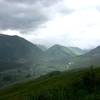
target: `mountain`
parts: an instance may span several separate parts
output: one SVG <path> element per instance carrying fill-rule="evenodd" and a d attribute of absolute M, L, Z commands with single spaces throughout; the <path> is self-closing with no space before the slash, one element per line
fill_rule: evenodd
<path fill-rule="evenodd" d="M 42 51 L 46 51 L 48 49 L 43 45 L 37 44 L 37 48 L 38 46 Z"/>
<path fill-rule="evenodd" d="M 49 48 L 45 51 L 44 59 L 42 59 L 43 61 L 43 66 L 47 66 L 45 67 L 49 69 L 48 70 L 54 71 L 55 70 L 61 70 L 59 71 L 64 70 L 66 70 L 67 66 L 67 65 L 70 61 L 71 60 L 76 56 L 73 52 L 66 47 L 59 45 L 55 45 Z"/>
<path fill-rule="evenodd" d="M 84 50 L 77 47 L 68 47 L 71 51 L 77 55 L 82 55 L 86 53 L 87 51 L 88 53 L 88 50 Z"/>
<path fill-rule="evenodd" d="M 26 67 L 24 66 L 29 66 L 30 64 L 34 64 L 38 63 L 39 60 L 43 52 L 42 50 L 37 47 L 37 46 L 22 38 L 18 36 L 11 36 L 0 34 L 0 71 L 6 70 L 14 68 L 17 68 L 22 66 Z"/>
<path fill-rule="evenodd" d="M 75 55 L 73 52 L 66 47 L 59 45 L 55 45 L 51 47 L 45 52 L 47 53 L 45 53 L 47 58 L 48 58 L 51 63 L 54 63 L 52 62 L 56 63 L 60 64 L 58 63 L 64 63 L 64 64 L 69 62 L 69 60 L 71 60 Z"/>
<path fill-rule="evenodd" d="M 83 67 L 81 68 L 93 65 L 98 66 L 100 66 L 100 46 L 97 47 L 86 53 L 82 55 L 75 58 L 75 61 L 74 59 L 72 66 L 71 64 L 71 68 L 78 68 L 76 67 L 80 68 Z"/>
<path fill-rule="evenodd" d="M 42 62 L 38 64 L 37 63 L 35 67 L 35 71 L 37 74 L 35 75 L 39 74 L 37 75 L 41 75 L 54 71 L 62 71 L 67 69 L 67 65 L 70 61 L 71 60 L 77 55 L 75 54 L 70 50 L 68 50 L 70 49 L 61 45 L 56 44 L 56 45 L 51 46 L 53 47 L 47 48 L 42 45 L 37 45 L 43 52 L 44 50 L 43 55 L 41 61 Z"/>

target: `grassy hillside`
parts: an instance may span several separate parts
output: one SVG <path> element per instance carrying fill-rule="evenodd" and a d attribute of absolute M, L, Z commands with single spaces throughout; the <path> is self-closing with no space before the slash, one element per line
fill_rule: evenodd
<path fill-rule="evenodd" d="M 87 67 L 91 65 L 94 65 L 99 66 L 100 64 L 100 46 L 97 47 L 88 52 L 83 55 L 78 56 L 74 59 L 73 59 L 72 63 L 73 62 L 71 66 L 69 67 L 73 69 L 74 68 L 82 68 Z"/>
<path fill-rule="evenodd" d="M 32 80 L 28 82 L 14 85 L 14 86 L 8 88 L 3 90 L 0 90 L 0 100 L 100 100 L 100 68 L 93 69 L 93 67 L 90 68 L 82 70 L 74 70 L 66 72 L 54 72 L 50 73 L 47 75 L 41 77 L 33 81 Z"/>
<path fill-rule="evenodd" d="M 42 56 L 44 52 L 35 45 L 21 37 L 17 36 L 12 36 L 0 34 L 0 72 L 7 71 L 7 70 L 16 69 L 20 68 L 24 66 L 24 68 L 30 64 L 30 66 L 33 66 L 34 63 L 34 65 L 40 63 L 41 59 L 41 55 Z"/>
<path fill-rule="evenodd" d="M 47 50 L 46 49 L 45 56 L 44 63 L 47 63 L 49 65 L 66 65 L 72 58 L 76 56 L 73 52 L 66 47 L 59 45 L 55 45 L 51 47 Z"/>
<path fill-rule="evenodd" d="M 87 51 L 88 53 L 88 50 L 84 50 L 77 47 L 69 47 L 69 51 L 70 50 L 77 55 L 82 55 L 86 53 Z"/>

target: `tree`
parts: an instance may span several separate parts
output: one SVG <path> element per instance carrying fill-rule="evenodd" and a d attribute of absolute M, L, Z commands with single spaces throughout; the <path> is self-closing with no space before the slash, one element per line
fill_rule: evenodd
<path fill-rule="evenodd" d="M 95 91 L 96 83 L 96 77 L 95 72 L 93 66 L 90 66 L 90 70 L 86 72 L 82 79 L 83 80 L 83 84 L 85 88 L 86 88 L 89 93 L 91 93 Z"/>

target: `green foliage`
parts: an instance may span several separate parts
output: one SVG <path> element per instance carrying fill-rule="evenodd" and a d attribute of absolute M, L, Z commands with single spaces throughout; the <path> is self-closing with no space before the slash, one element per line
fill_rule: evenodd
<path fill-rule="evenodd" d="M 0 100 L 100 100 L 100 81 L 100 68 L 93 69 L 95 68 L 91 67 L 90 68 L 83 70 L 74 70 L 66 72 L 55 72 L 55 75 L 54 72 L 49 74 L 46 76 L 40 77 L 40 78 L 33 81 L 25 82 L 27 83 L 17 84 L 7 89 L 0 91 Z"/>
<path fill-rule="evenodd" d="M 70 50 L 77 55 L 81 55 L 86 53 L 87 51 L 88 50 L 83 50 L 77 47 L 69 47 Z"/>
<path fill-rule="evenodd" d="M 74 58 L 73 63 L 70 67 L 71 68 L 83 68 L 88 67 L 92 65 L 96 65 L 93 67 L 96 67 L 100 65 L 100 46 L 96 48 L 91 50 L 91 51 L 88 52 L 83 55 L 79 56 Z"/>

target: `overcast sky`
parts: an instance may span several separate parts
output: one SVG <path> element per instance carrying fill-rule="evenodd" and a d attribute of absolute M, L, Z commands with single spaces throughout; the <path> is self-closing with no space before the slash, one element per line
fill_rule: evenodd
<path fill-rule="evenodd" d="M 75 46 L 83 48 L 91 48 L 100 45 L 100 0 L 0 0 L 0 33 L 11 35 L 18 35 L 23 37 L 34 43 L 47 45 L 60 44 L 67 46 Z"/>

